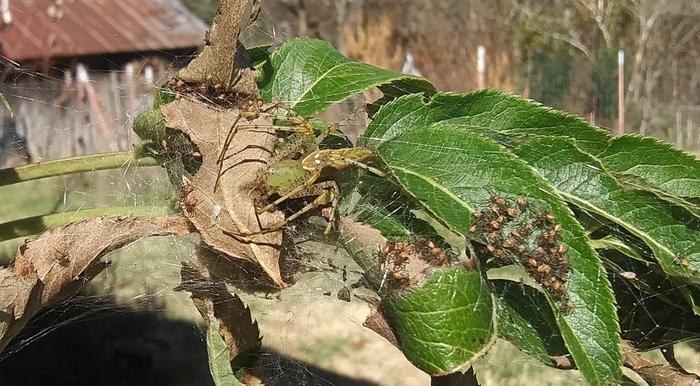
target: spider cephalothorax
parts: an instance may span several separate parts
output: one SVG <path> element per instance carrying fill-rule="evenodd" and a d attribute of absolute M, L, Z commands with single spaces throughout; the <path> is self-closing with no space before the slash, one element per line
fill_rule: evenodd
<path fill-rule="evenodd" d="M 335 208 L 340 196 L 340 191 L 337 184 L 330 176 L 340 170 L 355 166 L 366 168 L 376 174 L 383 175 L 383 172 L 362 163 L 372 156 L 372 150 L 362 147 L 353 147 L 333 149 L 319 149 L 319 145 L 335 130 L 336 125 L 329 125 L 317 136 L 313 125 L 306 119 L 294 115 L 283 119 L 289 126 L 273 127 L 288 133 L 281 139 L 282 145 L 277 148 L 273 157 L 259 175 L 258 184 L 254 192 L 257 196 L 257 212 L 262 213 L 273 209 L 285 201 L 298 198 L 315 197 L 312 201 L 280 222 L 254 233 L 266 233 L 276 231 L 303 215 L 317 208 L 329 207 L 328 222 L 324 233 L 329 233 L 335 218 Z M 247 236 L 251 234 L 238 235 Z"/>
<path fill-rule="evenodd" d="M 313 201 L 295 213 L 288 217 L 284 221 L 269 228 L 265 231 L 273 231 L 280 228 L 304 214 L 316 208 L 330 205 L 329 223 L 324 232 L 329 233 L 335 216 L 335 209 L 340 193 L 337 183 L 332 179 L 320 180 L 340 170 L 359 165 L 365 166 L 361 163 L 372 155 L 370 149 L 358 147 L 356 148 L 328 149 L 319 149 L 309 152 L 304 152 L 300 158 L 273 160 L 260 179 L 260 190 L 264 192 L 266 198 L 278 197 L 275 200 L 258 209 L 259 214 L 272 209 L 284 201 L 295 198 L 317 196 Z"/>

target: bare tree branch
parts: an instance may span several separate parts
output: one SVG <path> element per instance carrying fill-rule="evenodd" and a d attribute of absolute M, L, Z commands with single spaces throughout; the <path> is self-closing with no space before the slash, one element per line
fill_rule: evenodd
<path fill-rule="evenodd" d="M 632 0 L 632 11 L 637 16 L 639 25 L 637 48 L 634 59 L 632 73 L 627 93 L 631 95 L 632 99 L 636 101 L 640 99 L 641 86 L 643 81 L 642 73 L 644 72 L 643 66 L 647 47 L 647 43 L 657 21 L 664 14 L 670 11 L 666 0 Z"/>
<path fill-rule="evenodd" d="M 604 40 L 607 47 L 610 47 L 612 43 L 612 39 L 608 25 L 610 19 L 612 15 L 613 5 L 611 1 L 601 0 L 577 0 L 591 15 L 603 37 Z"/>

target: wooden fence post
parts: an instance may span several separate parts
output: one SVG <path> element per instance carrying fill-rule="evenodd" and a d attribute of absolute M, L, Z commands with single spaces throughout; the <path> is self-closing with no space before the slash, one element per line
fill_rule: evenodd
<path fill-rule="evenodd" d="M 486 69 L 486 53 L 484 45 L 479 45 L 477 51 L 477 76 L 478 89 L 482 89 L 486 87 L 485 71 Z"/>
<path fill-rule="evenodd" d="M 624 134 L 625 130 L 625 105 L 624 82 L 624 51 L 619 49 L 618 54 L 618 135 Z"/>
<path fill-rule="evenodd" d="M 76 70 L 76 78 L 78 82 L 78 87 L 84 92 L 83 96 L 86 98 L 90 114 L 90 123 L 94 122 L 102 135 L 106 145 L 113 151 L 119 150 L 116 135 L 111 135 L 109 127 L 98 96 L 90 81 L 87 69 L 84 65 L 79 63 Z"/>
<path fill-rule="evenodd" d="M 12 14 L 10 10 L 10 7 L 9 0 L 0 0 L 0 12 L 2 16 L 2 24 L 0 28 L 4 28 L 12 24 L 13 19 L 12 18 Z"/>

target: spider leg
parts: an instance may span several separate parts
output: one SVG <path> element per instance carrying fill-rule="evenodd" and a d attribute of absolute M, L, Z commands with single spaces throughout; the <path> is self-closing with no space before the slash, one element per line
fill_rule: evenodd
<path fill-rule="evenodd" d="M 378 176 L 379 177 L 385 177 L 386 175 L 385 173 L 376 168 L 370 166 L 361 162 L 348 158 L 344 158 L 345 161 L 363 169 L 364 169 Z"/>
<path fill-rule="evenodd" d="M 289 199 L 294 197 L 300 193 L 314 184 L 320 175 L 320 171 L 316 171 L 302 184 L 293 189 L 265 207 L 257 211 L 258 214 L 263 213 L 270 210 L 274 208 L 279 204 Z"/>
<path fill-rule="evenodd" d="M 218 171 L 214 186 L 214 193 L 217 190 L 221 176 L 225 171 L 223 168 L 224 161 L 229 157 L 226 153 L 232 142 L 235 134 L 239 128 L 248 127 L 257 127 L 255 126 L 243 126 L 238 124 L 243 115 L 236 116 L 236 118 L 227 135 L 221 150 L 217 159 Z M 267 165 L 270 165 L 280 160 L 287 158 L 292 154 L 303 148 L 304 144 L 304 137 L 298 136 L 286 144 L 283 149 L 276 152 L 270 160 L 268 160 Z"/>
<path fill-rule="evenodd" d="M 321 206 L 327 205 L 330 198 L 331 193 L 327 190 L 323 189 L 325 190 L 313 201 L 298 211 L 287 218 L 279 224 L 279 229 L 288 223 L 294 220 L 308 212 L 312 210 Z"/>
<path fill-rule="evenodd" d="M 340 189 L 335 181 L 330 181 L 329 187 L 325 191 L 332 195 L 332 198 L 330 208 L 330 213 L 328 219 L 328 223 L 324 231 L 324 234 L 329 234 L 332 229 L 334 222 L 335 224 L 336 212 L 337 207 L 340 197 Z"/>
<path fill-rule="evenodd" d="M 322 206 L 327 205 L 333 194 L 331 191 L 335 188 L 330 188 L 328 189 L 323 189 L 323 192 L 311 202 L 295 213 L 281 221 L 259 231 L 242 233 L 235 236 L 244 240 L 251 240 L 246 237 L 258 234 L 265 234 L 278 231 L 291 222 L 310 211 Z M 337 200 L 334 196 L 331 201 L 336 202 Z M 327 227 L 326 233 L 331 229 Z"/>
<path fill-rule="evenodd" d="M 320 191 L 320 194 L 310 203 L 281 222 L 272 226 L 271 228 L 281 229 L 282 227 L 298 218 L 308 212 L 319 207 L 327 205 L 330 201 L 330 206 L 331 212 L 329 216 L 328 223 L 324 231 L 324 234 L 329 234 L 332 228 L 335 218 L 336 209 L 340 196 L 340 189 L 335 181 L 330 180 L 319 183 L 310 187 Z M 299 197 L 309 195 L 307 194 L 303 194 Z M 293 199 L 297 197 L 289 197 Z"/>
<path fill-rule="evenodd" d="M 241 118 L 241 115 L 238 115 L 231 126 L 228 132 L 225 140 L 219 155 L 216 162 L 219 166 L 213 190 L 215 193 L 219 184 L 222 172 L 223 166 L 223 162 L 226 156 L 225 155 L 233 139 L 238 123 Z"/>

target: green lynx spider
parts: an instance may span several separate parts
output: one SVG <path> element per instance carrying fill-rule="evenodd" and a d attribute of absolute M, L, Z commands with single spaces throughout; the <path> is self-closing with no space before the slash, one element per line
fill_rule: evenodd
<path fill-rule="evenodd" d="M 314 137 L 314 131 L 309 122 L 299 116 L 292 116 L 285 119 L 292 125 L 278 129 L 294 131 L 285 140 L 285 145 L 277 151 L 259 177 L 259 191 L 264 192 L 264 198 L 279 196 L 275 201 L 262 200 L 268 204 L 256 210 L 258 214 L 274 209 L 280 204 L 289 199 L 317 196 L 314 200 L 282 221 L 256 232 L 239 233 L 233 236 L 247 236 L 278 231 L 291 222 L 312 210 L 327 206 L 331 207 L 324 233 L 328 234 L 332 228 L 335 218 L 337 205 L 340 193 L 337 183 L 333 180 L 317 181 L 322 178 L 329 176 L 338 171 L 354 166 L 365 168 L 375 174 L 383 176 L 383 172 L 362 163 L 372 156 L 372 150 L 362 147 L 331 149 L 318 149 L 318 145 L 335 129 L 336 125 L 330 125 L 319 137 Z M 307 150 L 311 141 L 315 150 Z"/>

